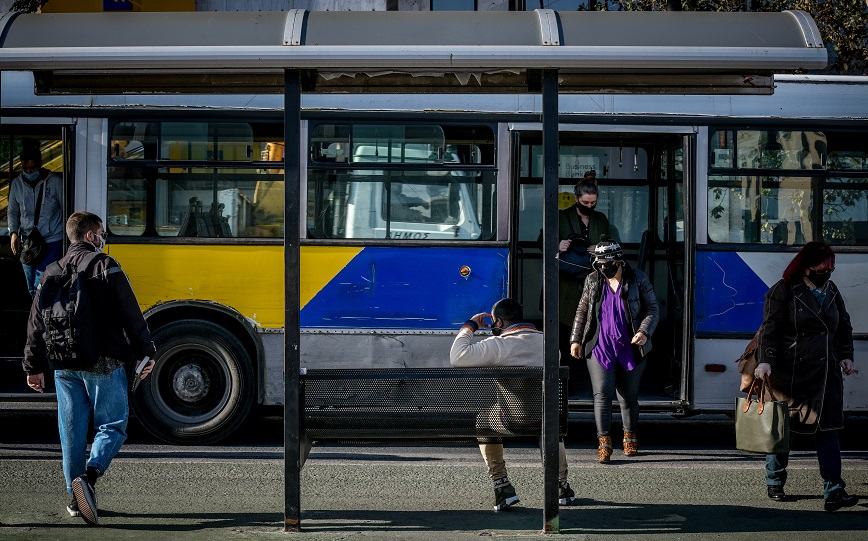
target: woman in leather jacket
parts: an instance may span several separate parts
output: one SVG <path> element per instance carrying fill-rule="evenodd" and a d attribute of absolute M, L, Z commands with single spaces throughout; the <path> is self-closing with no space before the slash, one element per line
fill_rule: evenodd
<path fill-rule="evenodd" d="M 645 358 L 652 348 L 651 338 L 659 320 L 659 307 L 651 284 L 644 272 L 633 268 L 624 261 L 620 245 L 605 238 L 597 244 L 594 252 L 596 272 L 589 275 L 585 281 L 573 324 L 570 340 L 572 357 L 586 360 L 593 389 L 595 418 L 599 443 L 597 459 L 602 463 L 609 462 L 612 453 L 611 424 L 612 400 L 617 391 L 624 427 L 623 453 L 628 456 L 636 455 L 638 451 L 636 428 L 638 421 L 638 395 L 640 379 L 645 367 Z"/>
<path fill-rule="evenodd" d="M 815 241 L 806 244 L 786 268 L 781 279 L 765 294 L 763 325 L 759 335 L 755 376 L 766 381 L 773 400 L 788 401 L 791 432 L 815 434 L 817 455 L 821 476 L 824 481 L 824 507 L 828 512 L 856 505 L 858 498 L 847 493 L 841 475 L 842 471 L 839 432 L 843 427 L 844 376 L 854 373 L 854 350 L 850 318 L 838 288 L 830 279 L 835 266 L 835 254 L 826 243 Z M 786 500 L 784 485 L 787 479 L 788 453 L 768 455 L 766 461 L 766 479 L 768 498 L 777 501 Z"/>

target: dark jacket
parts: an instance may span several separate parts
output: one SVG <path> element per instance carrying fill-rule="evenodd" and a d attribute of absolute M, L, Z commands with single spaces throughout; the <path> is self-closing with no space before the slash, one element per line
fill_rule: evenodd
<path fill-rule="evenodd" d="M 838 429 L 843 427 L 843 374 L 839 361 L 853 358 L 852 326 L 840 292 L 831 280 L 822 307 L 803 281 L 787 282 L 781 280 L 772 286 L 765 296 L 763 326 L 758 342 L 757 362 L 772 365 L 770 384 L 774 400 L 788 400 L 791 419 L 791 431 L 804 433 Z"/>
<path fill-rule="evenodd" d="M 28 375 L 43 373 L 48 369 L 57 370 L 86 370 L 94 365 L 101 356 L 127 363 L 156 352 L 147 326 L 128 279 L 117 262 L 108 255 L 100 254 L 89 265 L 89 281 L 87 293 L 97 313 L 93 319 L 95 327 L 91 337 L 81 343 L 81 359 L 74 362 L 59 363 L 47 358 L 44 337 L 44 323 L 39 308 L 41 288 L 37 289 L 28 322 L 27 338 L 23 366 Z M 59 263 L 62 267 L 69 263 L 77 264 L 95 249 L 90 243 L 80 242 L 72 245 Z"/>
<path fill-rule="evenodd" d="M 562 272 L 559 277 L 559 321 L 566 325 L 570 325 L 575 317 L 576 310 L 582 291 L 582 282 Z M 558 236 L 559 240 L 567 240 L 574 233 L 579 233 L 581 229 L 575 204 L 568 208 L 559 211 L 559 225 Z M 609 222 L 604 213 L 595 211 L 589 216 L 588 231 L 589 242 L 592 246 L 598 243 L 602 235 L 611 235 Z"/>
<path fill-rule="evenodd" d="M 633 345 L 636 360 L 643 359 L 652 349 L 651 337 L 659 321 L 659 307 L 651 283 L 642 271 L 635 269 L 625 262 L 623 266 L 621 284 L 621 297 L 625 304 L 631 336 L 641 330 L 649 337 L 643 347 Z M 570 341 L 581 345 L 583 357 L 589 358 L 598 340 L 603 287 L 607 287 L 605 278 L 598 272 L 594 272 L 586 278 L 580 301 L 575 314 Z"/>

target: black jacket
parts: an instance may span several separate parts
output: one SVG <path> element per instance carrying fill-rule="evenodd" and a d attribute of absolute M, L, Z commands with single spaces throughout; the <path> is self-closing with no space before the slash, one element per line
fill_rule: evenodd
<path fill-rule="evenodd" d="M 770 382 L 774 400 L 788 400 L 792 431 L 802 433 L 814 433 L 818 428 L 828 430 L 840 429 L 843 425 L 843 374 L 839 361 L 853 358 L 854 349 L 850 319 L 839 291 L 833 282 L 829 282 L 825 299 L 821 306 L 803 281 L 787 282 L 781 280 L 770 288 L 765 297 L 763 326 L 758 340 L 757 359 L 759 363 L 767 363 L 772 366 Z"/>
<path fill-rule="evenodd" d="M 81 344 L 81 358 L 74 362 L 58 363 L 47 358 L 44 337 L 44 322 L 38 307 L 41 290 L 37 289 L 29 317 L 23 366 L 28 375 L 43 373 L 47 370 L 86 370 L 95 364 L 100 357 L 115 359 L 126 363 L 156 353 L 148 328 L 127 277 L 115 260 L 108 255 L 100 254 L 92 262 L 88 273 L 95 286 L 86 290 L 97 313 L 93 319 L 95 328 L 88 332 L 89 336 Z M 90 244 L 83 241 L 72 245 L 59 263 L 62 267 L 69 263 L 77 264 L 96 249 Z"/>
<path fill-rule="evenodd" d="M 659 320 L 659 308 L 652 285 L 644 273 L 623 262 L 621 294 L 629 321 L 630 331 L 634 336 L 640 330 L 645 333 L 648 339 L 644 346 L 633 346 L 636 359 L 641 361 L 651 350 L 652 344 L 651 337 Z M 593 272 L 586 279 L 573 323 L 570 341 L 582 345 L 582 356 L 589 358 L 598 341 L 600 313 L 602 301 L 602 293 L 605 281 L 600 272 Z"/>

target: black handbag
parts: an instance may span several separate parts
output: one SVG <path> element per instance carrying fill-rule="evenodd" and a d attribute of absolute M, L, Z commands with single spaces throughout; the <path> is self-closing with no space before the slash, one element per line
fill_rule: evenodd
<path fill-rule="evenodd" d="M 592 261 L 592 257 L 588 250 L 590 246 L 589 242 L 577 234 L 571 222 L 568 222 L 572 233 L 567 240 L 570 240 L 570 246 L 565 252 L 559 252 L 556 256 L 559 261 L 559 272 L 575 279 L 582 280 L 593 270 Z"/>
<path fill-rule="evenodd" d="M 39 217 L 43 200 L 44 186 L 42 186 L 37 199 L 34 217 L 34 226 L 26 236 L 22 235 L 21 249 L 19 255 L 19 259 L 22 264 L 29 265 L 33 265 L 37 263 L 41 256 L 46 243 L 43 236 L 37 227 Z"/>

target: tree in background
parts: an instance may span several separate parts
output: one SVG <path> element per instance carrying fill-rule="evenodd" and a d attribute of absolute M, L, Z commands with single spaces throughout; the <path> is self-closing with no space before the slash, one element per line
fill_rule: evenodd
<path fill-rule="evenodd" d="M 597 10 L 652 11 L 680 9 L 687 11 L 707 11 L 730 12 L 741 11 L 778 12 L 784 10 L 802 10 L 810 14 L 816 23 L 829 54 L 829 66 L 822 73 L 866 75 L 868 70 L 868 2 L 864 0 L 602 0 L 594 3 Z"/>
<path fill-rule="evenodd" d="M 41 9 L 49 0 L 16 0 L 11 7 L 11 11 L 27 12 L 30 13 L 39 12 Z"/>

